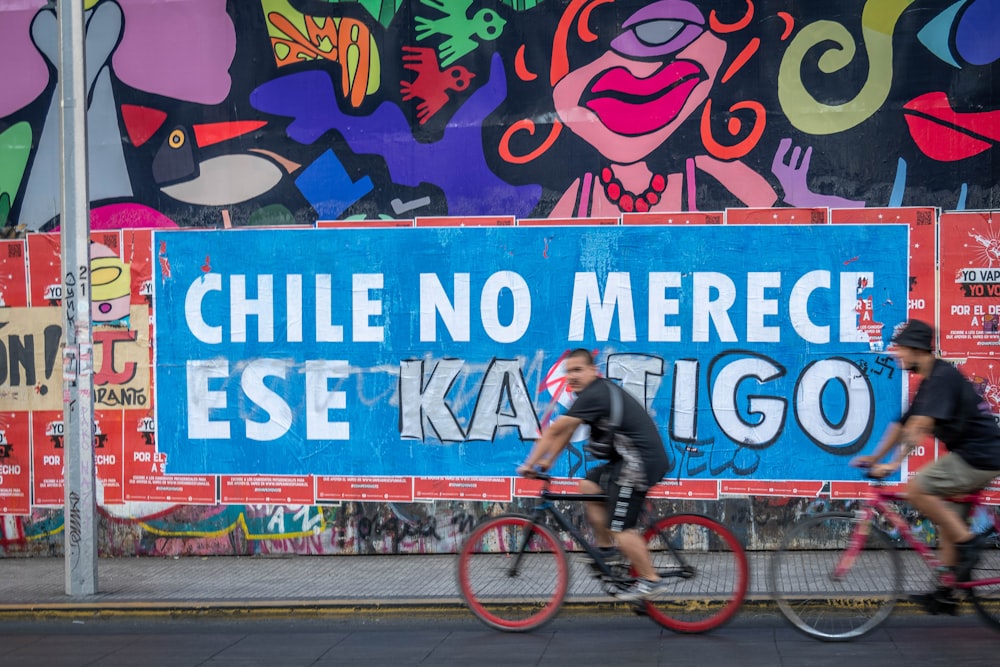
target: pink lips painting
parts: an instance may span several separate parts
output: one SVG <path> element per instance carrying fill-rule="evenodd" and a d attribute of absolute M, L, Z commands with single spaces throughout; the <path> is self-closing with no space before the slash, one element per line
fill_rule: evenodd
<path fill-rule="evenodd" d="M 1000 142 L 1000 111 L 961 113 L 954 111 L 944 92 L 931 92 L 913 99 L 904 106 L 905 117 L 911 136 L 924 154 L 935 160 L 947 162 L 962 160 L 984 152 Z"/>
<path fill-rule="evenodd" d="M 611 131 L 624 135 L 640 135 L 652 132 L 670 123 L 680 112 L 696 85 L 706 78 L 704 70 L 695 63 L 681 60 L 672 62 L 648 78 L 639 79 L 622 67 L 614 68 L 602 74 L 589 89 L 588 98 L 583 105 L 595 113 Z"/>

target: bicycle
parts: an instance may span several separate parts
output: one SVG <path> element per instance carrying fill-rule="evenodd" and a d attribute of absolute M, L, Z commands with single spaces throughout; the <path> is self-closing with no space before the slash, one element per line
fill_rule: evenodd
<path fill-rule="evenodd" d="M 905 494 L 871 478 L 870 492 L 857 511 L 824 513 L 812 516 L 798 523 L 785 535 L 771 561 L 768 575 L 771 594 L 785 618 L 796 628 L 806 634 L 823 641 L 844 641 L 862 636 L 876 628 L 888 618 L 900 596 L 903 584 L 902 550 L 896 548 L 878 520 L 889 524 L 930 569 L 932 573 L 940 573 L 935 584 L 952 587 L 961 595 L 966 594 L 979 614 L 988 624 L 1000 629 L 1000 523 L 1000 517 L 993 513 L 993 526 L 983 533 L 990 540 L 968 582 L 957 582 L 953 573 L 942 565 L 932 548 L 920 541 L 909 524 L 891 503 L 906 500 Z M 950 500 L 968 505 L 970 516 L 983 505 L 982 492 Z"/>
<path fill-rule="evenodd" d="M 594 561 L 592 566 L 603 590 L 613 596 L 637 580 L 627 564 L 608 564 L 593 543 L 555 506 L 555 502 L 608 501 L 605 494 L 557 493 L 550 491 L 551 476 L 540 473 L 536 476 L 543 482 L 542 492 L 530 515 L 508 513 L 487 519 L 476 527 L 459 550 L 458 581 L 461 594 L 472 613 L 487 625 L 501 631 L 522 632 L 533 630 L 552 620 L 561 608 L 569 591 L 570 569 L 566 549 L 545 521 L 548 516 Z M 659 576 L 676 584 L 669 598 L 630 603 L 636 612 L 647 616 L 662 626 L 681 633 L 701 633 L 717 627 L 731 619 L 743 602 L 748 584 L 747 559 L 742 545 L 728 529 L 709 517 L 693 514 L 675 514 L 650 522 L 643 532 Z"/>

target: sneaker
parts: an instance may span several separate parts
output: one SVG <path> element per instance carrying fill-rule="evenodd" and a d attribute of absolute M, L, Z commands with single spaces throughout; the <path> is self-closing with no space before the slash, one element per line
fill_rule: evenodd
<path fill-rule="evenodd" d="M 979 560 L 981 551 L 985 543 L 985 537 L 977 533 L 972 539 L 967 541 L 956 544 L 957 556 L 957 562 L 955 568 L 955 572 L 956 580 L 960 582 L 969 581 L 973 569 Z"/>
<path fill-rule="evenodd" d="M 960 600 L 955 596 L 953 589 L 946 587 L 938 587 L 935 591 L 924 594 L 911 595 L 909 599 L 913 602 L 919 604 L 928 613 L 935 615 L 940 614 L 957 615 Z"/>
<path fill-rule="evenodd" d="M 640 578 L 630 586 L 621 591 L 617 595 L 618 599 L 625 601 L 643 601 L 655 596 L 667 587 L 665 580 L 652 581 Z"/>

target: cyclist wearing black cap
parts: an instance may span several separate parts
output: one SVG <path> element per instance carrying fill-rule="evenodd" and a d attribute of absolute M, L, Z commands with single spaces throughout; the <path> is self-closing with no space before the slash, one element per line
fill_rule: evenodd
<path fill-rule="evenodd" d="M 907 483 L 908 501 L 938 527 L 941 562 L 952 567 L 958 581 L 968 580 L 983 545 L 947 498 L 969 494 L 986 487 L 994 477 L 1000 476 L 1000 431 L 987 403 L 976 391 L 972 384 L 951 364 L 935 357 L 933 350 L 934 331 L 927 323 L 913 319 L 894 336 L 891 350 L 901 367 L 920 376 L 922 381 L 907 412 L 888 428 L 875 453 L 855 458 L 854 465 L 869 466 L 872 477 L 885 477 L 899 468 L 911 449 L 932 435 L 947 445 L 950 452 L 921 468 Z M 931 593 L 912 597 L 929 611 L 955 613 L 958 601 L 950 588 L 941 587 Z M 889 463 L 877 463 L 897 444 L 898 450 Z"/>

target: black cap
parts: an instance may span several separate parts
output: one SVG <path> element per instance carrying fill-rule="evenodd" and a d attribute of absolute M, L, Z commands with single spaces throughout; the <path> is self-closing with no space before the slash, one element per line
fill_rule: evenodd
<path fill-rule="evenodd" d="M 932 327 L 924 322 L 917 320 L 912 320 L 892 338 L 893 344 L 927 351 L 933 350 L 933 339 L 934 335 Z"/>

